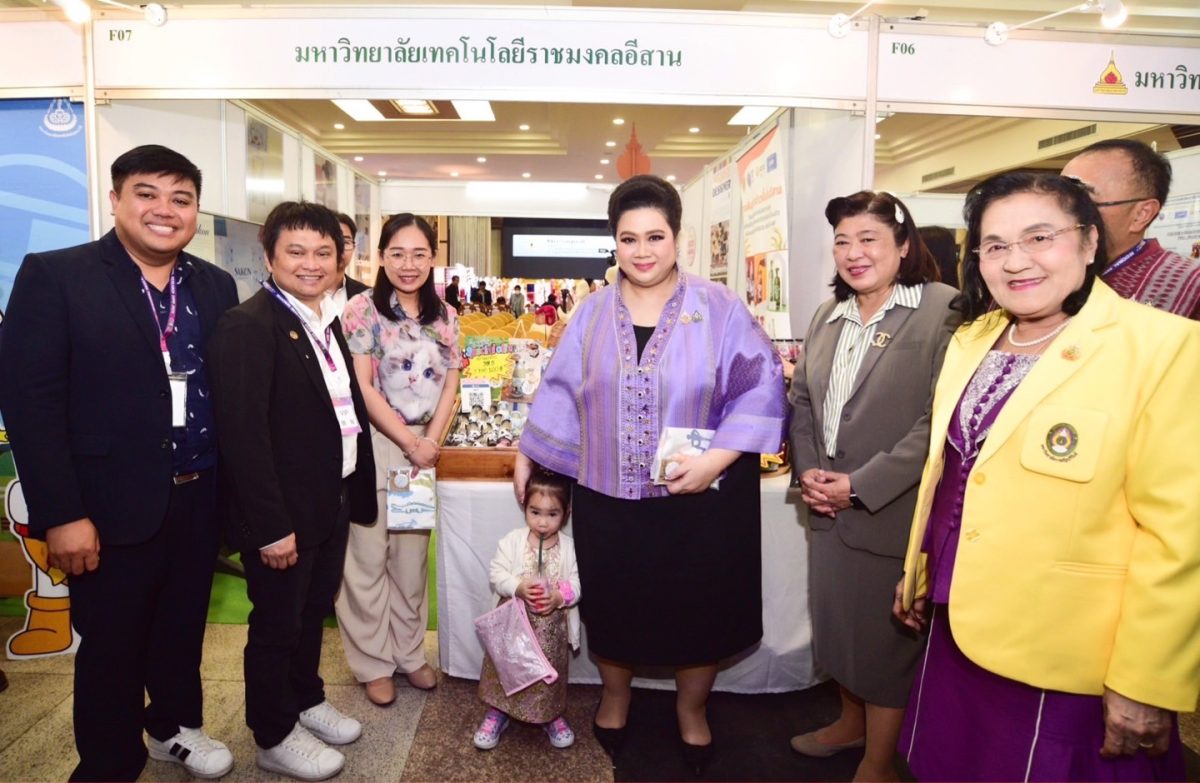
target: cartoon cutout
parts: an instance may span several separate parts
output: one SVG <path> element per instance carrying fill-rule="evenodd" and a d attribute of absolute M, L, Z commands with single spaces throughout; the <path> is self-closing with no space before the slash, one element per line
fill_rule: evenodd
<path fill-rule="evenodd" d="M 69 589 L 65 572 L 48 565 L 48 547 L 45 541 L 28 538 L 28 514 L 18 475 L 6 488 L 4 500 L 6 516 L 10 520 L 11 532 L 21 540 L 24 555 L 32 567 L 34 587 L 26 592 L 25 599 L 28 611 L 24 628 L 9 638 L 7 645 L 8 656 L 12 659 L 43 657 L 74 652 L 79 642 L 79 635 L 73 631 L 71 623 Z"/>

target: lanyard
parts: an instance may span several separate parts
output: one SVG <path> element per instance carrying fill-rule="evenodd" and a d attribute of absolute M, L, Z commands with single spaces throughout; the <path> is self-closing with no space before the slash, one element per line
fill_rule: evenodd
<path fill-rule="evenodd" d="M 1103 270 L 1102 277 L 1107 277 L 1124 265 L 1140 252 L 1147 243 L 1147 239 L 1142 239 L 1138 244 L 1115 260 Z"/>
<path fill-rule="evenodd" d="M 304 315 L 298 312 L 289 300 L 281 293 L 277 287 L 270 282 L 264 281 L 263 286 L 271 295 L 297 317 L 306 332 L 321 351 L 331 373 L 337 373 L 337 367 L 330 350 L 333 339 L 331 325 L 324 329 L 325 338 L 323 342 L 312 329 Z"/>
<path fill-rule="evenodd" d="M 141 286 L 149 304 L 156 328 L 159 332 L 161 352 L 165 355 L 170 355 L 166 339 L 175 332 L 178 299 L 177 294 L 177 279 L 174 269 L 170 277 L 169 288 L 170 302 L 167 323 L 165 328 L 161 326 L 156 305 L 150 293 L 148 283 L 143 275 L 141 279 Z"/>

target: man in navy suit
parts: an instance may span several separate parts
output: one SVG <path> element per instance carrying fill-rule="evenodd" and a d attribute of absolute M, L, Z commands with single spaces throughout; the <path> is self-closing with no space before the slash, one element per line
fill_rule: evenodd
<path fill-rule="evenodd" d="M 353 743 L 361 734 L 360 722 L 342 714 L 327 701 L 319 672 L 323 620 L 333 613 L 333 600 L 341 581 L 350 520 L 373 522 L 376 518 L 375 471 L 367 414 L 342 331 L 338 312 L 327 293 L 336 274 L 344 240 L 336 215 L 323 205 L 286 201 L 273 208 L 260 231 L 269 277 L 261 291 L 223 316 L 209 347 L 217 423 L 221 431 L 221 479 L 231 502 L 228 533 L 231 545 L 241 551 L 252 608 L 245 652 L 246 719 L 258 747 L 257 763 L 261 768 L 304 780 L 321 780 L 340 772 L 344 756 L 332 746 Z"/>
<path fill-rule="evenodd" d="M 126 152 L 113 161 L 110 200 L 116 227 L 98 241 L 63 250 L 26 255 L 13 287 L 0 346 L 0 401 L 28 507 L 30 536 L 47 540 L 50 564 L 70 574 L 72 619 L 82 638 L 75 660 L 74 727 L 79 760 L 71 780 L 136 780 L 149 756 L 182 764 L 196 777 L 219 778 L 233 766 L 230 751 L 202 731 L 202 692 L 199 670 L 209 594 L 220 536 L 215 510 L 216 439 L 204 346 L 220 315 L 238 302 L 231 275 L 182 251 L 196 233 L 201 173 L 187 158 L 163 146 L 145 145 Z"/>

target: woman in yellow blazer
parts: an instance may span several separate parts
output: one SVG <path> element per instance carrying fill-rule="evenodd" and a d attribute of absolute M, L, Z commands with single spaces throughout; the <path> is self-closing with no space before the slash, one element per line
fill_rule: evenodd
<path fill-rule="evenodd" d="M 1120 298 L 1097 277 L 1096 258 L 1106 258 L 1100 214 L 1081 184 L 1055 175 L 1003 174 L 981 183 L 967 196 L 968 235 L 961 306 L 966 321 L 950 342 L 933 401 L 930 455 L 924 471 L 894 612 L 911 627 L 929 626 L 930 643 L 911 692 L 899 747 L 919 780 L 1183 780 L 1184 767 L 1174 712 L 1195 709 L 1200 682 L 1200 418 L 1194 406 L 1200 383 L 1200 325 Z"/>

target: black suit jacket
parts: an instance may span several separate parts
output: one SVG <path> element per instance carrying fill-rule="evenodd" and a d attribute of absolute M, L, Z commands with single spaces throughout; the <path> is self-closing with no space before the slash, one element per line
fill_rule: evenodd
<path fill-rule="evenodd" d="M 112 230 L 99 240 L 72 248 L 26 255 L 14 284 L 0 342 L 0 402 L 28 506 L 31 535 L 43 539 L 48 528 L 88 516 L 96 526 L 102 544 L 130 545 L 146 541 L 159 529 L 166 511 L 172 476 L 171 399 L 156 326 L 140 283 L 141 274 Z M 229 273 L 183 252 L 179 261 L 190 260 L 195 271 L 187 279 L 198 308 L 203 336 L 208 339 L 223 311 L 237 304 L 236 286 Z"/>
<path fill-rule="evenodd" d="M 345 281 L 345 286 L 347 294 L 347 299 L 351 298 L 356 295 L 365 291 L 369 290 L 369 286 L 366 285 L 353 278 L 346 276 Z"/>
<path fill-rule="evenodd" d="M 444 300 L 448 303 L 458 309 L 462 308 L 461 307 L 459 287 L 454 282 L 446 285 Z"/>
<path fill-rule="evenodd" d="M 325 360 L 313 347 L 298 317 L 264 289 L 223 316 L 208 346 L 208 369 L 213 387 L 215 412 L 220 439 L 220 487 L 229 520 L 226 531 L 231 548 L 253 551 L 296 533 L 298 549 L 314 548 L 326 540 L 335 528 L 341 499 L 342 436 L 319 363 Z M 358 436 L 357 469 L 349 476 L 351 520 L 370 523 L 376 519 L 375 471 L 367 413 L 338 320 L 332 329 L 342 360 L 350 370 L 352 396 L 362 431 Z"/>
<path fill-rule="evenodd" d="M 477 288 L 471 290 L 470 301 L 473 303 L 480 303 L 486 306 L 490 306 L 493 300 L 490 290 L 481 290 Z"/>

